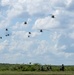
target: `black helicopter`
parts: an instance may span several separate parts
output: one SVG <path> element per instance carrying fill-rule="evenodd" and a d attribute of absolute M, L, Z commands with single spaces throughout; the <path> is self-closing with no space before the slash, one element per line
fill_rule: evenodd
<path fill-rule="evenodd" d="M 3 38 L 1 37 L 0 37 L 1 40 Z"/>
<path fill-rule="evenodd" d="M 24 24 L 26 25 L 27 23 L 25 20 Z"/>
<path fill-rule="evenodd" d="M 55 16 L 53 15 L 50 17 L 55 18 Z"/>
<path fill-rule="evenodd" d="M 6 35 L 5 34 L 6 37 L 11 35 L 8 33 L 7 32 L 8 32 L 8 28 L 4 29 L 6 30 Z"/>

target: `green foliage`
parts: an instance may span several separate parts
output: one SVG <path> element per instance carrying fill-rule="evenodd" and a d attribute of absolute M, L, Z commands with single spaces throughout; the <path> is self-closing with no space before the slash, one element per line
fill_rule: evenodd
<path fill-rule="evenodd" d="M 60 67 L 61 67 L 59 64 L 58 66 L 52 65 L 42 65 L 38 63 L 32 64 L 2 64 L 1 62 L 0 67 L 0 71 L 60 71 Z M 65 66 L 65 71 L 74 71 L 74 65 L 72 66 Z"/>

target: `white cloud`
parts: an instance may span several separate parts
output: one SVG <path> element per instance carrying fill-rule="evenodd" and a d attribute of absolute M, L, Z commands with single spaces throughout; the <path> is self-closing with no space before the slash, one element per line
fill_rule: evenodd
<path fill-rule="evenodd" d="M 43 14 L 50 14 L 51 13 L 52 9 L 50 5 L 51 5 L 49 0 L 48 1 L 42 0 L 36 0 L 38 1 L 34 0 L 22 0 L 24 1 L 17 0 L 17 2 L 14 0 L 13 1 L 7 0 L 2 0 L 1 4 L 2 2 L 2 5 L 6 6 L 7 5 L 11 6 L 10 7 L 7 11 L 7 18 L 9 18 L 10 19 L 15 17 L 23 13 L 26 14 L 23 12 L 28 12 L 28 14 L 32 15 L 37 14 L 41 14 L 39 13 Z M 43 13 L 43 12 L 44 12 L 45 13 Z M 13 15 L 13 13 L 14 13 L 14 14 Z M 50 12 L 50 13 L 49 13 L 49 12 Z"/>
<path fill-rule="evenodd" d="M 6 19 L 2 20 L 0 22 L 0 29 L 7 28 L 5 27 L 9 26 L 10 21 L 9 21 Z"/>
<path fill-rule="evenodd" d="M 50 5 L 51 5 L 49 0 L 45 1 L 46 0 L 27 0 L 27 12 L 29 12 L 29 14 L 34 15 L 32 14 L 43 13 L 43 11 L 45 15 L 47 12 L 47 15 L 50 11 L 51 13 L 51 9 L 52 10 Z"/>
<path fill-rule="evenodd" d="M 13 42 L 12 40 L 9 46 L 9 51 L 11 52 L 15 52 L 15 54 L 17 50 L 19 54 L 20 53 L 29 52 L 32 45 L 33 45 L 33 41 L 29 41 L 23 40 L 23 42 L 20 41 L 22 40 L 18 41 L 13 40 Z"/>
<path fill-rule="evenodd" d="M 74 39 L 74 32 L 70 33 L 69 32 L 69 37 L 72 39 Z"/>
<path fill-rule="evenodd" d="M 37 62 L 35 61 L 43 62 L 43 60 L 40 59 L 44 59 L 49 58 L 51 59 L 44 61 L 47 62 L 46 61 L 49 63 L 49 61 L 55 64 L 53 61 L 54 59 L 54 62 L 56 58 L 58 60 L 62 59 L 64 60 L 63 62 L 68 62 L 71 58 L 73 62 L 74 52 L 73 54 L 70 50 L 68 53 L 68 47 L 69 49 L 73 48 L 74 45 L 72 40 L 74 39 L 74 32 L 73 34 L 74 26 L 74 13 L 73 9 L 74 1 L 72 0 L 22 0 L 24 1 L 18 0 L 1 0 L 0 7 L 1 8 L 0 15 L 0 28 L 3 35 L 3 39 L 1 40 L 4 42 L 0 42 L 0 52 L 2 52 L 2 54 L 0 56 L 0 61 L 7 62 L 26 62 L 30 61 Z M 3 32 L 6 27 L 9 27 L 9 30 L 13 31 L 12 32 L 12 33 L 9 37 L 5 37 Z M 39 32 L 32 30 L 34 29 L 47 29 L 51 31 L 47 32 L 43 32 L 42 34 Z M 25 19 L 28 23 L 28 25 L 24 25 L 23 21 L 22 16 L 24 17 L 24 21 Z M 32 34 L 30 36 L 32 37 L 28 38 L 28 34 L 30 34 L 26 31 L 31 31 Z M 55 18 L 51 18 L 51 14 L 55 15 Z M 70 59 L 66 61 L 65 59 L 69 59 L 68 58 Z M 63 29 L 64 27 L 66 28 L 65 30 Z M 59 27 L 60 28 L 62 29 L 60 31 Z M 69 44 L 70 46 L 70 47 L 68 46 Z M 12 57 L 13 59 L 13 60 L 11 59 Z M 62 61 L 60 61 L 61 64 Z M 56 28 L 57 28 L 59 29 L 55 29 Z M 68 41 L 69 39 L 69 43 Z M 3 61 L 2 59 L 3 57 Z M 28 15 L 30 16 L 27 16 Z M 19 19 L 20 18 L 22 19 Z M 51 29 L 53 30 L 50 30 Z M 5 40 L 6 39 L 8 40 Z M 70 52 L 72 53 L 69 53 Z M 23 60 L 24 59 L 26 60 Z"/>
<path fill-rule="evenodd" d="M 32 32 L 30 36 L 32 37 L 36 37 L 42 34 L 38 32 Z"/>
<path fill-rule="evenodd" d="M 16 24 L 12 26 L 12 29 L 15 30 L 22 30 L 26 28 L 27 27 L 29 26 L 27 25 L 25 25 L 24 22 L 20 23 L 21 22 L 17 22 Z"/>
<path fill-rule="evenodd" d="M 1 0 L 2 7 L 3 6 L 9 5 L 10 0 Z"/>
<path fill-rule="evenodd" d="M 13 31 L 12 33 L 12 37 L 11 38 L 16 40 L 21 39 L 21 40 L 24 39 L 28 38 L 28 32 L 24 31 Z"/>
<path fill-rule="evenodd" d="M 53 45 L 51 48 L 51 52 L 59 57 L 62 57 L 63 56 L 64 58 L 68 58 L 73 56 L 74 54 L 74 53 L 70 53 L 63 51 L 67 49 L 67 46 L 65 45 L 60 46 L 57 44 Z"/>
<path fill-rule="evenodd" d="M 44 54 L 48 52 L 48 42 L 44 40 L 38 42 L 38 46 L 37 49 L 34 50 L 34 54 L 36 55 L 40 55 Z"/>
<path fill-rule="evenodd" d="M 20 54 L 22 53 L 17 53 L 19 52 L 15 53 L 9 53 L 11 54 L 7 53 L 3 54 L 1 58 L 0 62 L 4 63 L 17 63 L 17 60 L 20 64 L 19 60 L 21 56 L 22 57 L 24 56 Z M 19 58 L 18 59 L 18 57 L 19 57 Z M 12 61 L 12 59 L 13 59 L 13 60 Z M 8 62 L 8 61 L 9 61 L 10 62 Z"/>
<path fill-rule="evenodd" d="M 0 51 L 4 51 L 4 50 L 8 44 L 9 43 L 8 40 L 4 40 L 4 41 L 0 43 Z"/>
<path fill-rule="evenodd" d="M 66 0 L 61 0 L 63 1 L 59 0 L 50 0 L 53 6 L 54 5 L 56 7 L 57 7 L 61 8 L 62 6 L 62 8 L 65 7 L 66 3 Z"/>
<path fill-rule="evenodd" d="M 55 19 L 50 18 L 52 17 L 44 17 L 46 18 L 36 20 L 35 25 L 34 24 L 33 29 L 53 29 L 54 27 L 54 29 L 59 27 L 59 22 Z"/>
<path fill-rule="evenodd" d="M 4 46 L 0 44 L 0 53 L 4 48 Z"/>
<path fill-rule="evenodd" d="M 10 19 L 11 19 L 23 13 L 23 7 L 21 5 L 17 4 L 15 5 L 13 5 L 15 6 L 11 9 L 7 11 L 7 18 Z M 14 13 L 14 14 L 13 15 L 13 13 Z"/>
<path fill-rule="evenodd" d="M 54 32 L 51 36 L 50 34 L 50 38 L 51 38 L 53 42 L 58 41 L 59 41 L 60 38 L 62 34 L 57 32 Z"/>

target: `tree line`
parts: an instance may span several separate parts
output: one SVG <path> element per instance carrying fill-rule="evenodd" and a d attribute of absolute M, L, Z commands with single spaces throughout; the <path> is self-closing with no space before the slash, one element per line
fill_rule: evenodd
<path fill-rule="evenodd" d="M 60 65 L 42 65 L 38 63 L 30 64 L 32 63 L 28 64 L 12 64 L 0 63 L 0 71 L 74 71 L 74 65 L 68 66 L 69 65 L 65 66 L 64 64 Z"/>

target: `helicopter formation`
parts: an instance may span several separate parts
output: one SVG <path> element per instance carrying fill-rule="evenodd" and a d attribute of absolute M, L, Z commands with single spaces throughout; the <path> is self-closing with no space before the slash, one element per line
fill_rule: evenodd
<path fill-rule="evenodd" d="M 4 36 L 10 36 L 10 34 L 8 33 Z M 7 27 L 6 30 L 7 31 L 8 31 Z"/>
<path fill-rule="evenodd" d="M 8 37 L 6 36 L 10 36 L 10 34 L 8 32 L 8 28 L 6 28 L 5 31 L 7 32 L 5 36 Z M 2 37 L 1 35 L 0 39 L 4 38 Z"/>
<path fill-rule="evenodd" d="M 8 34 L 7 32 L 5 36 L 7 37 L 10 36 L 9 32 Z M 28 37 L 30 37 L 31 33 L 32 32 L 28 32 Z M 42 33 L 44 29 L 39 29 L 39 33 L 40 31 Z M 6 28 L 5 31 L 8 32 L 9 30 L 10 29 Z M 51 18 L 55 18 L 55 16 L 53 15 L 51 15 Z M 24 24 L 27 25 L 28 24 L 25 20 Z M 2 39 L 2 35 L 0 38 L 1 39 Z"/>
<path fill-rule="evenodd" d="M 44 29 L 40 29 L 38 30 L 42 33 Z M 31 33 L 32 32 L 27 32 L 29 33 L 28 37 L 30 37 Z M 54 14 L 53 16 L 52 14 L 51 18 L 55 18 Z M 24 22 L 24 24 L 27 24 L 27 22 Z"/>

